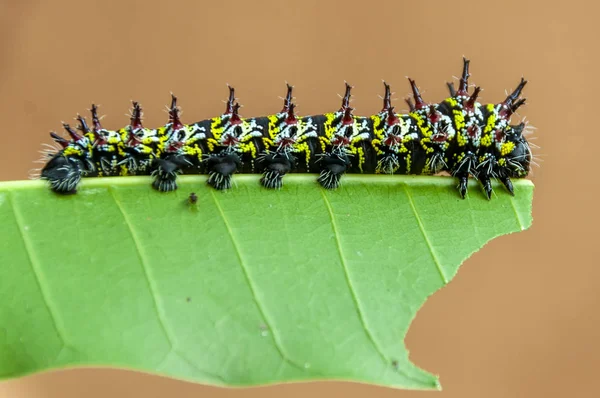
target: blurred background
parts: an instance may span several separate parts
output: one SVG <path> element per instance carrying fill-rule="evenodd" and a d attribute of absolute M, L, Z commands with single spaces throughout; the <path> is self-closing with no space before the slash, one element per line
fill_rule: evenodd
<path fill-rule="evenodd" d="M 529 102 L 515 119 L 526 117 L 536 128 L 537 153 L 544 161 L 531 177 L 536 185 L 533 210 L 534 222 L 531 230 L 496 239 L 464 263 L 456 278 L 428 301 L 417 316 L 405 340 L 416 365 L 440 375 L 444 392 L 413 392 L 347 383 L 310 383 L 235 390 L 207 387 L 128 371 L 87 369 L 51 372 L 0 383 L 0 396 L 15 398 L 60 397 L 198 397 L 361 396 L 390 397 L 531 397 L 598 396 L 596 376 L 600 367 L 599 308 L 598 180 L 594 177 L 596 158 L 598 72 L 598 4 L 579 0 L 566 2 L 506 0 L 501 2 L 448 1 L 252 1 L 70 1 L 0 0 L 0 136 L 4 147 L 0 159 L 0 180 L 27 179 L 42 143 L 50 142 L 48 132 L 88 109 L 92 101 L 101 105 L 105 128 L 124 127 L 132 98 L 144 105 L 147 126 L 155 127 L 166 123 L 165 107 L 171 91 L 178 95 L 186 123 L 221 114 L 227 93 L 226 83 L 233 85 L 243 106 L 243 116 L 259 116 L 279 111 L 286 80 L 294 85 L 300 114 L 320 113 L 338 108 L 345 79 L 355 86 L 353 103 L 357 114 L 367 115 L 380 110 L 381 79 L 386 79 L 396 93 L 396 107 L 404 108 L 403 98 L 410 92 L 406 76 L 416 79 L 427 101 L 436 102 L 446 97 L 445 82 L 460 74 L 463 54 L 471 59 L 471 83 L 483 86 L 482 102 L 500 102 L 524 75 L 529 81 L 524 93 Z"/>

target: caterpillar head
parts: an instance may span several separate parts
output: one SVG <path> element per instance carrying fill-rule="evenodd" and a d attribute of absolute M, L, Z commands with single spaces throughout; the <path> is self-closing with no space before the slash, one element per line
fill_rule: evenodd
<path fill-rule="evenodd" d="M 508 126 L 506 130 L 506 134 L 504 142 L 500 148 L 500 153 L 498 157 L 498 162 L 505 170 L 509 177 L 518 178 L 522 178 L 528 175 L 532 158 L 532 154 L 529 144 L 523 135 L 523 133 L 526 124 L 522 123 L 514 126 Z"/>

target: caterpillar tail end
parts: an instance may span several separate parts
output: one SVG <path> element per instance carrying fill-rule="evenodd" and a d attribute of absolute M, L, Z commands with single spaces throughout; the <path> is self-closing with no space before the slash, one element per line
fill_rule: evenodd
<path fill-rule="evenodd" d="M 49 162 L 47 166 L 43 168 L 40 174 L 40 179 L 48 181 L 52 191 L 58 194 L 68 195 L 75 194 L 82 177 L 82 173 L 79 167 L 74 162 L 70 162 L 67 158 L 60 156 L 61 157 L 56 157 Z"/>

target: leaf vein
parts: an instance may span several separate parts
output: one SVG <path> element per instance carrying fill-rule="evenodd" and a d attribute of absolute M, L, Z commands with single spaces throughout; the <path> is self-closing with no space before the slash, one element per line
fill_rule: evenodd
<path fill-rule="evenodd" d="M 389 365 L 393 364 L 392 360 L 388 359 L 379 346 L 369 328 L 363 313 L 360 302 L 353 286 L 350 276 L 346 260 L 344 255 L 339 237 L 340 236 L 331 204 L 323 189 L 320 190 L 325 204 L 329 214 L 336 241 L 337 250 L 338 252 L 344 273 L 346 282 L 357 311 L 358 316 L 365 333 L 378 354 L 382 359 L 387 370 Z M 421 381 L 396 367 L 394 367 L 396 371 L 408 379 L 414 381 L 420 382 Z"/>
<path fill-rule="evenodd" d="M 512 195 L 509 200 L 514 211 L 516 218 L 517 221 L 520 227 L 521 231 L 525 230 L 525 228 L 523 224 L 521 219 L 514 202 L 514 198 Z"/>
<path fill-rule="evenodd" d="M 441 278 L 444 284 L 448 284 L 448 280 L 436 254 L 432 244 L 426 231 L 424 227 L 421 219 L 415 206 L 407 184 L 403 184 L 404 190 L 407 196 L 411 208 L 418 224 L 420 230 L 424 238 L 432 258 L 437 268 Z"/>
<path fill-rule="evenodd" d="M 473 226 L 475 234 L 475 236 L 477 239 L 478 243 L 482 241 L 480 232 L 474 216 L 474 210 L 472 206 L 470 198 L 466 198 L 467 204 L 469 208 L 469 212 L 471 222 Z"/>
<path fill-rule="evenodd" d="M 217 379 L 225 384 L 224 380 L 221 376 L 206 371 L 200 368 L 182 353 L 178 349 L 173 333 L 168 326 L 164 310 L 159 303 L 157 288 L 153 281 L 153 276 L 141 244 L 136 232 L 127 214 L 120 201 L 115 194 L 113 188 L 109 186 L 109 191 L 123 218 L 136 248 L 136 252 L 141 265 L 148 288 L 151 295 L 154 309 L 161 328 L 169 345 L 169 350 L 164 357 L 159 363 L 158 367 L 171 352 L 176 355 L 198 372 L 213 379 Z"/>
<path fill-rule="evenodd" d="M 341 245 L 338 228 L 330 202 L 323 190 L 321 190 L 321 193 L 330 218 L 336 242 L 337 249 L 342 267 L 344 272 L 345 280 L 356 308 L 359 319 L 367 337 L 383 361 L 386 366 L 391 363 L 380 348 L 373 336 L 364 317 L 362 309 L 351 280 L 347 264 Z"/>
<path fill-rule="evenodd" d="M 109 191 L 117 207 L 121 214 L 136 248 L 136 253 L 142 268 L 144 278 L 152 299 L 153 308 L 156 314 L 157 319 L 169 345 L 170 352 L 175 348 L 174 340 L 166 324 L 165 317 L 162 308 L 159 304 L 156 287 L 152 281 L 153 280 L 152 273 L 148 264 L 139 239 L 131 222 L 120 201 L 115 194 L 112 187 L 109 187 Z"/>
<path fill-rule="evenodd" d="M 275 348 L 283 361 L 300 370 L 305 372 L 309 371 L 305 367 L 301 366 L 291 359 L 285 352 L 283 348 L 278 334 L 275 328 L 272 327 L 272 323 L 269 319 L 256 293 L 256 288 L 255 284 L 250 276 L 249 271 L 244 261 L 234 236 L 233 231 L 219 202 L 212 189 L 211 188 L 210 193 L 228 234 L 244 276 L 258 310 L 269 330 L 273 340 Z"/>
<path fill-rule="evenodd" d="M 219 381 L 224 385 L 228 384 L 227 383 L 220 375 L 213 373 L 208 372 L 203 369 L 200 368 L 185 355 L 177 350 L 172 351 L 186 363 L 195 370 L 199 373 L 204 374 L 207 379 L 211 378 L 213 383 L 215 379 Z"/>
<path fill-rule="evenodd" d="M 30 266 L 39 289 L 45 306 L 50 316 L 54 328 L 60 341 L 61 346 L 58 353 L 57 358 L 62 352 L 65 347 L 69 347 L 65 337 L 65 333 L 61 324 L 60 324 L 57 310 L 53 307 L 49 291 L 39 263 L 35 255 L 32 244 L 24 232 L 24 221 L 20 210 L 16 205 L 11 192 L 7 196 L 13 210 L 13 214 L 22 240 L 29 260 Z"/>

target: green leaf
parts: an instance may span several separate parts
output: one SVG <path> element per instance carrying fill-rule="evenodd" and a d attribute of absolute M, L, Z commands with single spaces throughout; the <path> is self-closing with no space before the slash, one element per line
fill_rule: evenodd
<path fill-rule="evenodd" d="M 345 176 L 343 187 L 335 191 L 320 190 L 313 175 L 289 175 L 281 192 L 260 189 L 257 175 L 236 175 L 237 187 L 227 192 L 216 192 L 206 187 L 203 176 L 182 176 L 178 192 L 164 194 L 151 190 L 149 177 L 96 178 L 86 180 L 76 196 L 53 195 L 41 181 L 0 183 L 0 378 L 12 378 L 44 370 L 82 365 L 125 367 L 213 385 L 243 386 L 302 380 L 330 379 L 359 381 L 400 388 L 421 389 L 440 388 L 436 377 L 412 365 L 403 341 L 410 323 L 427 297 L 450 281 L 466 258 L 494 237 L 530 227 L 533 184 L 525 180 L 515 182 L 515 198 L 497 185 L 491 201 L 486 200 L 475 182 L 471 182 L 469 199 L 459 200 L 454 181 L 446 177 L 388 176 Z M 199 198 L 194 206 L 186 200 L 193 190 Z"/>

